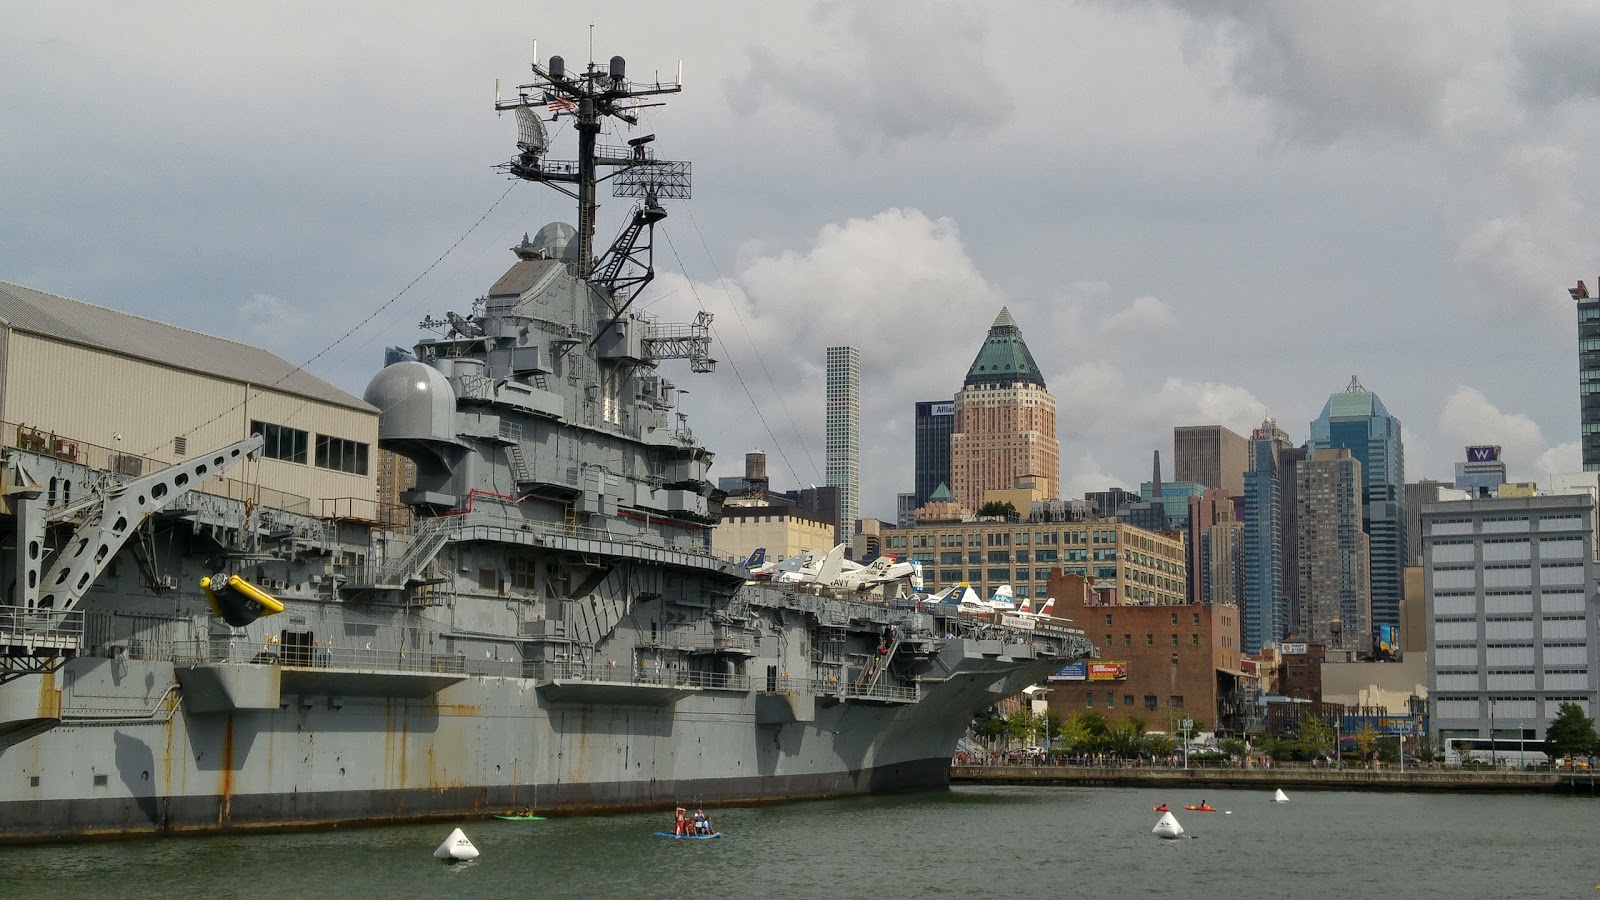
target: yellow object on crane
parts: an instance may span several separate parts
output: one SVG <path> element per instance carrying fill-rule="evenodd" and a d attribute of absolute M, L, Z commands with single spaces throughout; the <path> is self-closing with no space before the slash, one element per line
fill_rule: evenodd
<path fill-rule="evenodd" d="M 209 577 L 201 578 L 200 585 L 214 614 L 229 624 L 239 628 L 261 617 L 282 612 L 285 607 L 281 602 L 248 583 L 238 575 L 231 575 L 217 587 L 218 579 Z"/>

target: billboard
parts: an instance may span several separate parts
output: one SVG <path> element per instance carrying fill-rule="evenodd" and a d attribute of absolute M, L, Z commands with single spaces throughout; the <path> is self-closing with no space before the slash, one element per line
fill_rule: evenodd
<path fill-rule="evenodd" d="M 1385 656 L 1392 657 L 1398 654 L 1400 649 L 1399 634 L 1399 626 L 1381 623 L 1378 628 L 1378 653 Z"/>
<path fill-rule="evenodd" d="M 954 412 L 954 404 L 952 400 L 951 402 L 934 403 L 930 408 L 930 415 L 935 416 L 953 416 Z"/>
<path fill-rule="evenodd" d="M 1489 462 L 1498 461 L 1501 453 L 1501 447 L 1497 445 L 1466 446 L 1467 458 L 1469 462 Z"/>
<path fill-rule="evenodd" d="M 1077 661 L 1063 666 L 1050 676 L 1048 680 L 1053 681 L 1084 681 L 1087 677 L 1087 661 Z"/>
<path fill-rule="evenodd" d="M 1122 681 L 1128 677 L 1128 663 L 1124 661 L 1115 661 L 1113 662 L 1092 662 L 1088 664 L 1087 681 Z"/>
<path fill-rule="evenodd" d="M 1282 644 L 1282 653 L 1285 655 L 1305 655 L 1308 651 L 1307 642 L 1287 642 Z"/>

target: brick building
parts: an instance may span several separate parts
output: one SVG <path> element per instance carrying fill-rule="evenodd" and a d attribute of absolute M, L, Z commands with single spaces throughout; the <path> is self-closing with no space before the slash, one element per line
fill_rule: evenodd
<path fill-rule="evenodd" d="M 1117 605 L 1110 590 L 1094 591 L 1086 579 L 1058 571 L 1050 580 L 1050 595 L 1056 598 L 1056 615 L 1072 620 L 1098 648 L 1100 658 L 1064 668 L 1051 678 L 1050 706 L 1059 716 L 1086 709 L 1098 710 L 1114 722 L 1138 717 L 1150 731 L 1174 731 L 1176 721 L 1190 717 L 1210 730 L 1236 732 L 1241 703 L 1240 620 L 1236 606 L 1200 604 L 1141 606 Z"/>

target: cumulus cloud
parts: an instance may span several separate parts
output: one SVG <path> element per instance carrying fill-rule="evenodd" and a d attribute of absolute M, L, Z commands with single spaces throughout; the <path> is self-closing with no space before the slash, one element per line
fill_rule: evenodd
<path fill-rule="evenodd" d="M 1541 476 L 1541 483 L 1554 475 L 1564 475 L 1583 471 L 1580 442 L 1573 441 L 1556 445 L 1547 449 L 1539 455 L 1536 465 L 1538 472 Z"/>
<path fill-rule="evenodd" d="M 1063 445 L 1064 460 L 1061 492 L 1064 498 L 1080 498 L 1089 492 L 1104 491 L 1109 487 L 1118 484 L 1117 478 L 1100 464 L 1092 452 L 1077 454 L 1070 453 L 1070 447 Z"/>
<path fill-rule="evenodd" d="M 294 347 L 306 324 L 306 317 L 290 303 L 272 294 L 258 293 L 239 303 L 235 313 L 243 341 L 271 349 L 282 354 Z M 290 358 L 295 363 L 305 360 Z"/>
<path fill-rule="evenodd" d="M 791 487 L 824 482 L 825 359 L 828 346 L 849 345 L 860 350 L 862 374 L 861 422 L 863 507 L 868 514 L 892 516 L 895 492 L 911 489 L 913 401 L 952 398 L 992 321 L 1007 299 L 976 270 L 954 221 L 929 217 L 918 210 L 893 209 L 820 229 L 807 249 L 745 257 L 737 273 L 725 283 L 690 285 L 674 274 L 657 279 L 661 294 L 669 297 L 651 311 L 675 320 L 694 315 L 688 299 L 697 296 L 714 314 L 718 349 L 731 376 L 710 384 L 685 383 L 693 393 L 686 403 L 701 438 L 717 438 L 712 447 L 728 460 L 756 447 L 767 450 L 776 485 Z M 719 466 L 722 475 L 738 470 Z"/>
<path fill-rule="evenodd" d="M 1582 467 L 1576 442 L 1549 446 L 1538 424 L 1522 412 L 1504 412 L 1475 387 L 1463 386 L 1457 388 L 1446 400 L 1439 418 L 1439 433 L 1454 440 L 1457 447 L 1485 444 L 1500 445 L 1510 480 L 1542 480 L 1552 473 L 1579 471 Z"/>
<path fill-rule="evenodd" d="M 1507 152 L 1497 173 L 1504 185 L 1497 200 L 1505 209 L 1482 220 L 1462 239 L 1456 256 L 1457 264 L 1484 281 L 1499 300 L 1512 300 L 1565 320 L 1572 314 L 1565 292 L 1560 289 L 1566 273 L 1581 272 L 1593 259 L 1592 249 L 1600 235 L 1581 199 L 1576 157 L 1570 149 L 1557 145 L 1518 146 Z"/>
<path fill-rule="evenodd" d="M 1009 119 L 1014 107 L 1009 88 L 983 54 L 986 11 L 950 3 L 878 2 L 819 6 L 818 14 L 830 37 L 802 59 L 788 59 L 766 46 L 748 48 L 748 68 L 725 81 L 725 89 L 734 112 L 749 117 L 769 106 L 803 111 L 831 122 L 835 138 L 852 154 L 917 139 L 991 129 Z M 944 53 L 930 53 L 928 47 L 945 47 Z M 952 64 L 959 64 L 959 75 L 951 71 Z"/>
<path fill-rule="evenodd" d="M 1135 299 L 1130 306 L 1109 316 L 1100 324 L 1099 331 L 1101 339 L 1112 343 L 1141 341 L 1168 334 L 1175 328 L 1177 321 L 1171 309 L 1158 298 L 1146 296 Z"/>
<path fill-rule="evenodd" d="M 1454 7 L 1441 1 L 1397 5 L 1381 0 L 1349 0 L 1334 7 L 1313 1 L 1261 3 L 1238 0 L 1148 0 L 1188 17 L 1197 30 L 1189 43 L 1190 54 L 1198 59 L 1218 56 L 1234 90 L 1269 105 L 1285 137 L 1326 145 L 1352 133 L 1389 133 L 1411 136 L 1435 130 L 1444 118 L 1451 86 L 1462 66 L 1460 50 L 1450 44 L 1449 29 L 1439 27 Z"/>
<path fill-rule="evenodd" d="M 1551 105 L 1573 100 L 1591 100 L 1600 98 L 1600 69 L 1594 64 L 1594 49 L 1600 42 L 1600 11 L 1590 2 L 1558 2 L 1547 0 L 1523 10 L 1513 47 L 1518 67 L 1517 87 L 1519 95 L 1533 104 Z"/>

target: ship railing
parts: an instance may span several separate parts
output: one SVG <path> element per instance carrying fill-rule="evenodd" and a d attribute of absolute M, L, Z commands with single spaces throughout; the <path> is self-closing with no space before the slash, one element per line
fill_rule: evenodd
<path fill-rule="evenodd" d="M 818 693 L 818 684 L 826 684 L 826 680 L 821 680 L 810 677 L 779 676 L 774 678 L 760 680 L 757 686 L 761 691 L 769 693 L 792 693 L 797 694 Z"/>
<path fill-rule="evenodd" d="M 915 702 L 918 698 L 918 689 L 914 686 L 905 686 L 880 682 L 875 684 L 867 685 L 850 685 L 844 694 L 847 699 L 868 699 L 907 702 Z"/>
<path fill-rule="evenodd" d="M 562 523 L 543 522 L 475 510 L 456 517 L 462 529 L 479 527 L 496 528 L 536 535 L 542 538 L 592 540 L 626 545 L 658 551 L 662 550 L 707 558 L 722 563 L 734 563 L 738 561 L 735 556 L 710 550 L 699 539 L 663 540 L 656 534 L 654 540 L 644 540 L 634 536 L 617 534 L 607 530 L 576 526 L 569 527 Z"/>
<path fill-rule="evenodd" d="M 20 607 L 0 605 L 0 647 L 37 650 L 74 650 L 81 646 L 85 628 L 85 613 L 81 610 L 24 609 Z"/>
<path fill-rule="evenodd" d="M 463 673 L 467 671 L 463 655 L 459 653 L 436 653 L 412 650 L 335 647 L 319 642 L 310 646 L 284 646 L 275 641 L 260 644 L 234 641 L 213 641 L 208 644 L 190 642 L 186 652 L 180 652 L 171 657 L 172 661 L 183 663 L 211 663 L 279 665 L 291 668 L 316 668 L 386 672 Z"/>
<path fill-rule="evenodd" d="M 129 613 L 110 610 L 89 610 L 84 615 L 84 641 L 90 655 L 109 658 L 121 657 L 165 661 L 205 654 L 208 642 L 201 629 L 197 628 L 195 617 L 156 613 Z"/>
<path fill-rule="evenodd" d="M 720 635 L 690 634 L 678 635 L 667 633 L 654 640 L 641 640 L 639 645 L 643 646 L 699 652 L 734 651 L 748 653 L 753 652 L 755 644 L 755 637 L 743 632 Z"/>
<path fill-rule="evenodd" d="M 748 675 L 706 672 L 675 668 L 635 667 L 631 672 L 627 666 L 609 663 L 564 661 L 537 663 L 530 666 L 532 677 L 541 680 L 565 680 L 631 684 L 670 687 L 686 687 L 713 690 L 749 691 L 751 682 Z"/>

